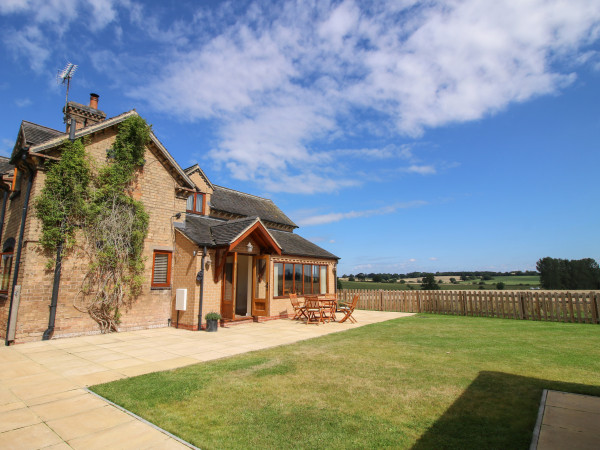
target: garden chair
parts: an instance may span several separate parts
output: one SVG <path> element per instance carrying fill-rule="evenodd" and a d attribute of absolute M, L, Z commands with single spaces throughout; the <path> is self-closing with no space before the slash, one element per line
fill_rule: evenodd
<path fill-rule="evenodd" d="M 294 309 L 294 315 L 293 320 L 297 320 L 303 317 L 307 318 L 305 305 L 301 305 L 297 297 L 297 294 L 290 294 L 289 296 L 291 302 Z"/>
<path fill-rule="evenodd" d="M 318 324 L 324 321 L 323 309 L 319 300 L 317 296 L 305 296 L 305 308 L 306 314 L 307 324 L 314 323 Z"/>
<path fill-rule="evenodd" d="M 344 314 L 344 316 L 339 323 L 343 323 L 347 320 L 350 320 L 352 324 L 358 322 L 352 316 L 355 309 L 357 305 L 359 298 L 358 294 L 354 296 L 354 297 L 351 303 L 343 304 L 339 307 L 339 311 Z"/>

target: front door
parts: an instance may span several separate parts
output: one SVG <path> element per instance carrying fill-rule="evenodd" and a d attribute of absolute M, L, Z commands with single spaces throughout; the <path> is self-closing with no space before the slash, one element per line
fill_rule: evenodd
<path fill-rule="evenodd" d="M 224 319 L 234 319 L 234 314 L 235 286 L 237 267 L 237 252 L 232 255 L 228 256 L 224 265 L 222 294 L 221 309 L 221 314 Z"/>
<path fill-rule="evenodd" d="M 269 280 L 269 255 L 260 255 L 253 258 L 253 277 L 252 300 L 252 316 L 268 316 Z"/>

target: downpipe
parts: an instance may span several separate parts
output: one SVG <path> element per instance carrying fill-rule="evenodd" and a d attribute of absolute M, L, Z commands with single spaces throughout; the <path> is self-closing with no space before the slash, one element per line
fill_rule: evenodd
<path fill-rule="evenodd" d="M 59 288 L 60 284 L 62 265 L 63 245 L 65 241 L 61 241 L 57 248 L 55 267 L 52 294 L 50 308 L 48 328 L 46 330 L 43 335 L 42 340 L 49 340 L 53 334 L 55 326 L 55 321 Z"/>
<path fill-rule="evenodd" d="M 202 327 L 202 319 L 203 301 L 203 297 L 205 270 L 205 259 L 207 255 L 207 248 L 208 247 L 204 246 L 201 261 L 201 270 L 199 274 L 200 280 L 199 308 L 198 321 L 198 331 L 201 331 Z"/>

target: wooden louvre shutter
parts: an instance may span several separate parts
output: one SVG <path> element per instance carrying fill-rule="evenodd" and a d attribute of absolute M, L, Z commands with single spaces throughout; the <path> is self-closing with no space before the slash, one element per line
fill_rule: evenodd
<path fill-rule="evenodd" d="M 169 286 L 170 265 L 171 253 L 167 252 L 154 252 L 154 262 L 152 284 L 154 286 Z"/>

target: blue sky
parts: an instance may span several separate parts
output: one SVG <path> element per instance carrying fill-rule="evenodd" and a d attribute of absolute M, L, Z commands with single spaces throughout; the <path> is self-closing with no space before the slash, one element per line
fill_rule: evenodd
<path fill-rule="evenodd" d="M 0 120 L 0 152 L 5 155 L 11 151 L 22 118 L 61 130 L 65 88 L 56 83 L 56 74 L 68 61 L 80 65 L 72 83 L 70 99 L 87 104 L 90 91 L 100 94 L 100 107 L 109 117 L 134 108 L 154 127 L 154 131 L 183 167 L 199 162 L 213 183 L 272 198 L 301 227 L 299 233 L 341 257 L 338 273 L 533 269 L 541 256 L 600 259 L 598 169 L 600 165 L 600 1 L 522 1 L 314 1 L 156 2 L 97 0 L 5 0 L 0 3 Z"/>

